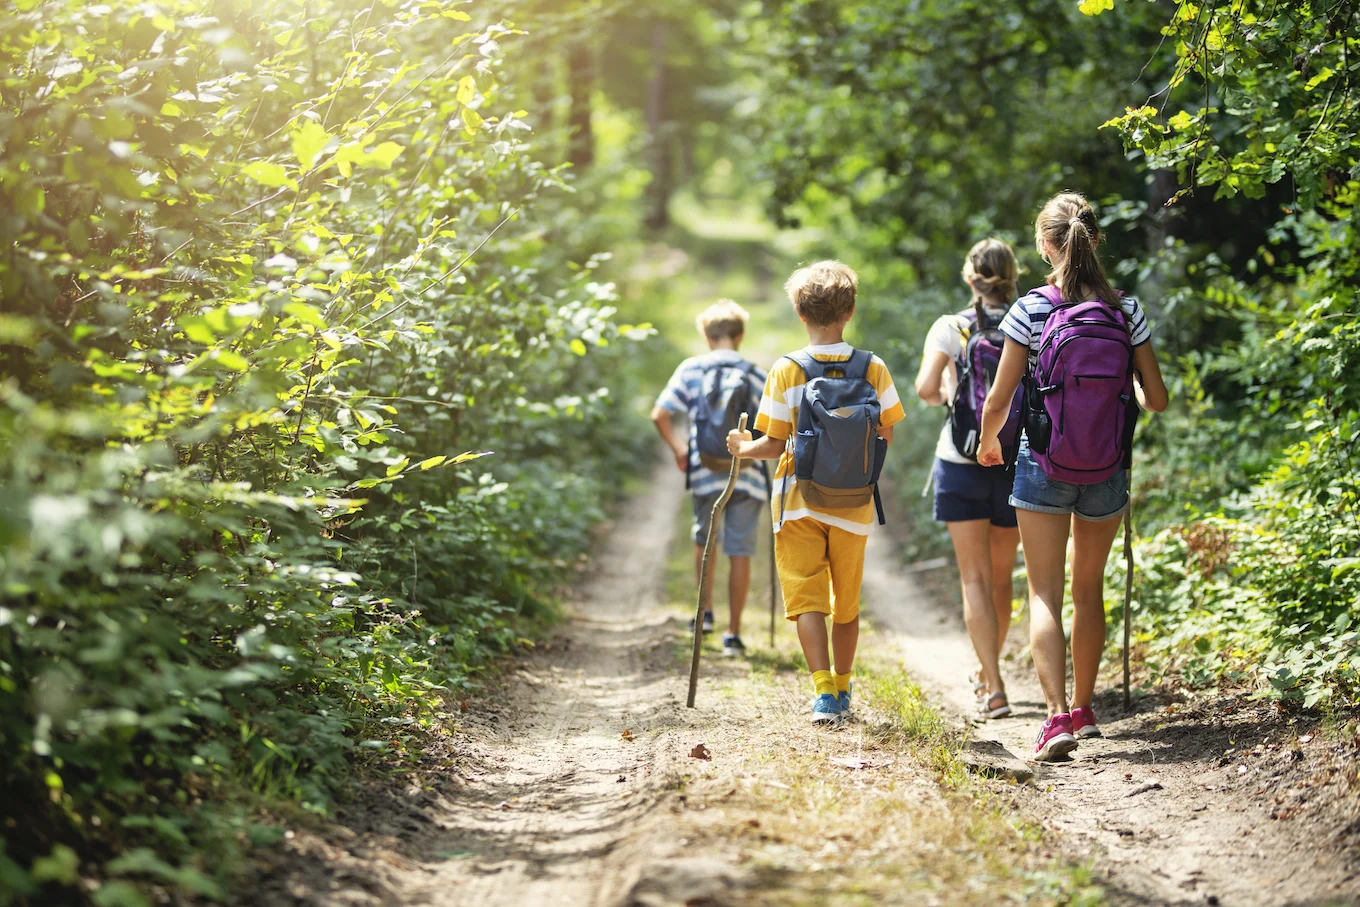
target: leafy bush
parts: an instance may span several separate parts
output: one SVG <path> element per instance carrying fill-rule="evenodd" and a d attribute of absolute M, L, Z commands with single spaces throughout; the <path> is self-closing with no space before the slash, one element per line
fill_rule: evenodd
<path fill-rule="evenodd" d="M 406 752 L 411 727 L 428 723 L 488 656 L 512 647 L 582 550 L 605 484 L 636 459 L 636 437 L 616 402 L 627 394 L 627 345 L 649 331 L 612 323 L 613 286 L 595 278 L 599 261 L 552 242 L 550 230 L 565 184 L 528 143 L 528 120 L 499 74 L 517 33 L 456 4 L 324 2 L 101 4 L 23 0 L 0 23 L 4 110 L 0 115 L 0 348 L 6 377 L 0 388 L 0 792 L 11 816 L 0 853 L 0 904 L 32 896 L 108 904 L 145 904 L 151 887 L 218 898 L 243 846 L 274 840 L 266 815 L 284 799 L 323 812 L 360 751 Z"/>

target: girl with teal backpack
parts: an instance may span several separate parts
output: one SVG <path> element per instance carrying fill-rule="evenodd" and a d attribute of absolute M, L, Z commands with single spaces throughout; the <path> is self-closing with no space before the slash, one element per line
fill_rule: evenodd
<path fill-rule="evenodd" d="M 992 720 L 1011 713 L 998 663 L 1012 616 L 1012 576 L 1019 540 L 1015 511 L 1009 502 L 1013 473 L 1006 466 L 986 467 L 976 461 L 983 401 L 995 378 L 1005 339 L 998 327 L 1017 294 L 1018 263 L 1009 244 L 990 238 L 976 244 L 967 255 L 962 275 L 973 296 L 966 311 L 940 316 L 929 331 L 915 387 L 918 395 L 926 404 L 948 406 L 949 414 L 938 438 L 933 475 L 935 520 L 946 523 L 954 549 L 961 582 L 965 622 L 980 666 L 974 680 L 981 716 Z M 1007 444 L 1018 442 L 1020 395 L 1016 393 L 1009 425 Z"/>
<path fill-rule="evenodd" d="M 1082 195 L 1065 192 L 1048 201 L 1036 219 L 1036 246 L 1053 268 L 1046 284 L 1018 299 L 1000 326 L 1007 338 L 995 382 L 985 402 L 978 461 L 986 466 L 1004 460 L 998 433 L 1006 422 L 1014 393 L 1024 382 L 1024 436 L 1017 455 L 1011 503 L 1016 507 L 1029 584 L 1031 651 L 1050 717 L 1038 731 L 1034 758 L 1044 761 L 1060 758 L 1077 747 L 1079 738 L 1101 736 L 1091 702 L 1105 642 L 1103 581 L 1106 561 L 1129 502 L 1132 431 L 1139 407 L 1157 412 L 1166 408 L 1168 396 L 1152 346 L 1146 317 L 1138 301 L 1112 288 L 1096 253 L 1102 235 L 1093 210 Z M 1071 583 L 1074 613 L 1071 637 L 1074 689 L 1069 700 L 1066 682 L 1067 647 L 1062 624 L 1068 532 L 1072 535 Z"/>

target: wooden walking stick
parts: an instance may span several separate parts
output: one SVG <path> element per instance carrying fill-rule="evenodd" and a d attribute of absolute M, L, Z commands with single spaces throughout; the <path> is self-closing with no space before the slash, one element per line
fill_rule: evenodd
<path fill-rule="evenodd" d="M 702 555 L 694 625 L 693 646 L 688 688 L 687 707 L 694 708 L 703 630 L 703 614 L 708 608 L 711 591 L 708 580 L 710 575 L 712 553 L 716 539 L 717 522 L 734 491 L 741 460 L 733 456 L 726 486 L 712 508 L 709 527 Z M 742 412 L 737 431 L 745 431 L 748 415 Z"/>
<path fill-rule="evenodd" d="M 1129 711 L 1131 703 L 1130 682 L 1130 647 L 1131 601 L 1133 586 L 1134 568 L 1131 529 L 1132 500 L 1131 491 L 1131 469 L 1130 480 L 1129 499 L 1124 518 L 1124 551 L 1126 562 L 1126 575 L 1123 622 L 1123 693 L 1125 712 Z"/>
<path fill-rule="evenodd" d="M 776 612 L 779 602 L 779 590 L 775 549 L 775 539 L 772 522 L 772 528 L 770 558 L 770 610 L 769 633 L 769 644 L 772 649 L 775 645 L 776 629 Z"/>

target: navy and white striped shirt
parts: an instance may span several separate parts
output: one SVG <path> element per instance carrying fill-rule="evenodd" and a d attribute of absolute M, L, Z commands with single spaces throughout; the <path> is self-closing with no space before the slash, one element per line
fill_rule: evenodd
<path fill-rule="evenodd" d="M 1031 369 L 1036 366 L 1044 325 L 1054 305 L 1039 292 L 1033 291 L 1015 302 L 1008 312 L 1000 328 L 1005 336 L 1029 348 L 1029 365 Z M 1144 310 L 1135 298 L 1126 296 L 1121 299 L 1121 306 L 1128 317 L 1132 343 L 1135 347 L 1150 341 L 1151 333 Z"/>
<path fill-rule="evenodd" d="M 727 473 L 714 472 L 701 464 L 694 438 L 696 429 L 694 420 L 695 410 L 702 395 L 701 384 L 706 366 L 720 362 L 742 365 L 748 362 L 738 353 L 731 350 L 715 350 L 707 354 L 687 359 L 680 364 L 657 400 L 657 405 L 674 414 L 685 414 L 689 420 L 690 443 L 689 447 L 691 492 L 697 497 L 716 496 L 722 492 L 728 477 Z M 734 493 L 743 493 L 756 500 L 768 500 L 768 490 L 760 468 L 753 462 L 747 461 L 739 473 Z M 767 377 L 765 372 L 757 367 L 750 372 L 754 408 L 758 410 Z M 749 428 L 754 426 L 756 412 L 752 411 Z"/>

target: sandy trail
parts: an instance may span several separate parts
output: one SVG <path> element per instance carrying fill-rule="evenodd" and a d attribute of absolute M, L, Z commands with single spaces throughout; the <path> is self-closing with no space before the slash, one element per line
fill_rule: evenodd
<path fill-rule="evenodd" d="M 1108 689 L 1095 700 L 1105 738 L 1084 741 L 1070 762 L 1033 766 L 1036 775 L 1024 805 L 1051 832 L 1068 856 L 1093 865 L 1113 901 L 1133 903 L 1250 905 L 1360 903 L 1360 839 L 1355 794 L 1324 761 L 1337 756 L 1318 739 L 1310 752 L 1307 731 L 1318 723 L 1278 717 L 1262 706 L 1246 707 L 1231 698 L 1190 707 L 1164 699 L 1135 698 L 1132 714 L 1123 714 L 1121 693 Z M 895 638 L 905 667 L 957 720 L 972 725 L 971 738 L 997 740 L 1022 760 L 1032 756 L 1034 735 L 1046 715 L 1042 694 L 1028 656 L 1025 626 L 1013 627 L 1008 650 L 1023 653 L 1002 664 L 1014 716 L 980 725 L 971 723 L 976 708 L 966 674 L 977 663 L 960 614 L 928 596 L 920 575 L 902 572 L 890 536 L 881 532 L 871 535 L 866 561 L 865 592 L 871 619 Z M 1349 801 L 1338 808 L 1332 794 Z"/>
<path fill-rule="evenodd" d="M 427 860 L 444 853 L 460 856 L 424 866 L 418 877 L 398 886 L 404 903 L 447 905 L 612 904 L 621 899 L 633 882 L 638 855 L 620 846 L 657 803 L 658 788 L 649 781 L 658 760 L 647 741 L 626 739 L 624 733 L 676 722 L 678 710 L 674 680 L 656 670 L 667 659 L 665 617 L 658 610 L 664 567 L 683 488 L 657 475 L 646 494 L 631 500 L 617 519 L 574 608 L 574 615 L 549 644 L 546 656 L 519 671 L 518 692 L 512 692 L 513 722 L 491 727 L 481 744 L 490 754 L 483 771 L 465 776 L 466 789 L 437 820 L 442 832 L 426 843 Z"/>

